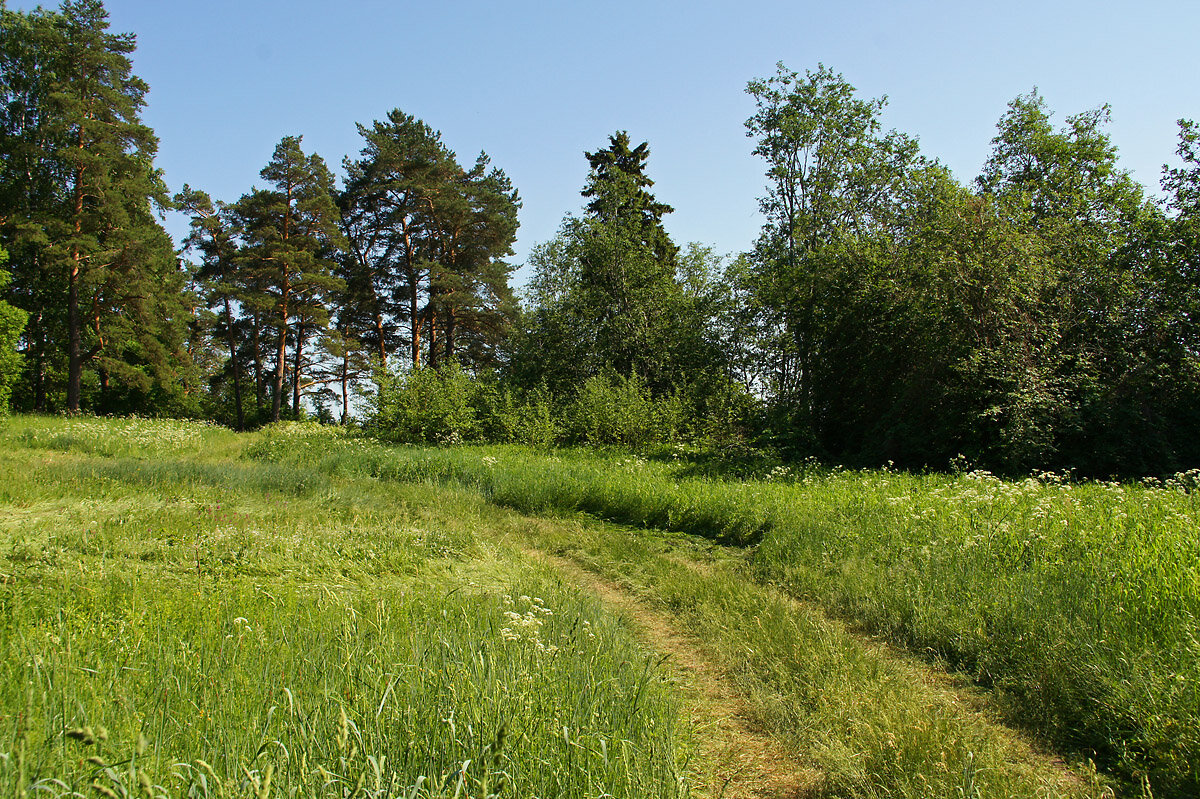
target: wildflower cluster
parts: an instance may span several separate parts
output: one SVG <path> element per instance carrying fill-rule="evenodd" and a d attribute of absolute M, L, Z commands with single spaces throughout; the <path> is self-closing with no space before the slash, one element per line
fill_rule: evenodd
<path fill-rule="evenodd" d="M 499 630 L 503 640 L 516 642 L 524 641 L 530 644 L 539 652 L 551 655 L 557 654 L 559 649 L 556 645 L 543 643 L 540 635 L 545 619 L 553 614 L 540 597 L 519 596 L 515 602 L 510 595 L 503 595 L 503 603 L 510 608 L 523 608 L 523 612 L 511 609 L 503 612 L 508 624 Z"/>
<path fill-rule="evenodd" d="M 178 451 L 201 443 L 207 431 L 217 427 L 214 423 L 171 419 L 144 418 L 136 416 L 118 420 L 103 418 L 87 418 L 71 419 L 62 424 L 25 430 L 23 440 L 27 444 L 58 449 L 73 449 L 108 455 L 151 452 Z"/>
<path fill-rule="evenodd" d="M 790 480 L 793 476 L 792 470 L 788 466 L 782 465 L 777 465 L 766 474 L 765 479 L 772 482 L 782 482 Z"/>

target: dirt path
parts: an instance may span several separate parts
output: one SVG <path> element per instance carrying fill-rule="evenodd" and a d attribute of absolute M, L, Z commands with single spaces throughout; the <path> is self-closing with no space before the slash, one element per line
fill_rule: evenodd
<path fill-rule="evenodd" d="M 535 550 L 528 550 L 527 554 L 551 564 L 574 583 L 597 596 L 608 606 L 624 614 L 638 629 L 645 644 L 668 658 L 667 663 L 680 678 L 688 695 L 694 733 L 706 768 L 701 769 L 699 790 L 704 794 L 725 799 L 799 799 L 813 795 L 821 781 L 819 773 L 800 764 L 771 736 L 758 727 L 743 697 L 723 676 L 719 667 L 702 653 L 694 643 L 671 625 L 669 618 L 618 585 L 586 570 L 572 560 Z"/>

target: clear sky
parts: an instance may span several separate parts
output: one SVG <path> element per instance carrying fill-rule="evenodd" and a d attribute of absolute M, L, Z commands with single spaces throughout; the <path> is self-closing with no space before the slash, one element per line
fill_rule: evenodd
<path fill-rule="evenodd" d="M 533 244 L 552 238 L 564 214 L 579 209 L 586 167 L 583 151 L 598 149 L 619 128 L 650 144 L 649 169 L 657 198 L 676 207 L 666 224 L 676 242 L 700 241 L 728 254 L 749 250 L 762 224 L 756 205 L 765 181 L 742 124 L 754 111 L 745 82 L 770 75 L 779 61 L 800 72 L 821 62 L 843 75 L 865 97 L 889 96 L 883 125 L 920 137 L 923 154 L 941 159 L 964 183 L 974 178 L 988 154 L 996 122 L 1012 98 L 1037 86 L 1057 119 L 1106 103 L 1112 106 L 1111 134 L 1126 169 L 1155 191 L 1163 163 L 1175 163 L 1176 118 L 1200 118 L 1200 4 L 1197 0 L 1077 1 L 834 2 L 555 0 L 398 2 L 289 0 L 106 0 L 114 30 L 138 34 L 135 70 L 152 87 L 144 117 L 161 139 L 158 163 L 173 191 L 185 182 L 230 202 L 252 187 L 280 137 L 297 133 L 334 168 L 362 147 L 355 129 L 397 107 L 430 123 L 466 164 L 482 149 L 512 178 L 524 201 L 514 263 L 522 264 Z M 186 221 L 172 217 L 167 228 L 178 237 L 186 230 Z M 35 3 L 9 1 L 9 8 L 30 9 Z"/>

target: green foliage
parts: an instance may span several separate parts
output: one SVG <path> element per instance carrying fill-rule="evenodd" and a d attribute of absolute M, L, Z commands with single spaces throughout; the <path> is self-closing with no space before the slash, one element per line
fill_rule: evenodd
<path fill-rule="evenodd" d="M 22 359 L 17 350 L 17 345 L 27 320 L 27 313 L 21 309 L 14 307 L 6 302 L 0 300 L 0 415 L 7 414 L 12 391 L 20 376 L 22 369 Z M 10 273 L 2 268 L 7 258 L 7 253 L 0 247 L 0 289 L 4 289 L 11 279 Z"/>
<path fill-rule="evenodd" d="M 732 382 L 705 385 L 702 398 L 679 391 L 654 397 L 640 377 L 604 373 L 588 379 L 576 392 L 557 396 L 543 383 L 521 393 L 492 379 L 472 378 L 453 362 L 443 367 L 401 371 L 377 370 L 364 430 L 379 440 L 397 443 L 455 444 L 473 441 L 526 444 L 543 450 L 565 444 L 584 444 L 601 447 L 620 446 L 641 449 L 657 444 L 697 440 L 720 446 L 743 442 L 754 401 Z"/>
<path fill-rule="evenodd" d="M 709 311 L 700 293 L 711 253 L 698 253 L 694 247 L 683 260 L 662 226 L 662 216 L 673 209 L 657 201 L 647 189 L 654 184 L 645 173 L 650 148 L 644 143 L 631 149 L 628 134 L 618 131 L 605 149 L 586 154 L 591 168 L 582 195 L 591 198 L 582 217 L 567 216 L 556 239 L 536 247 L 529 260 L 535 271 L 522 332 L 514 339 L 511 373 L 517 384 L 528 387 L 544 381 L 559 395 L 578 390 L 588 379 L 609 373 L 637 376 L 656 398 L 709 375 L 722 372 L 725 360 L 709 333 Z"/>
<path fill-rule="evenodd" d="M 1070 116 L 1059 130 L 1037 92 L 1015 99 L 998 125 L 993 151 L 973 191 L 957 183 L 943 167 L 920 158 L 912 138 L 879 129 L 883 100 L 860 100 L 846 80 L 823 67 L 800 76 L 780 66 L 776 76 L 749 84 L 758 112 L 746 123 L 768 165 L 769 185 L 762 204 L 767 221 L 751 261 L 733 271 L 733 294 L 744 317 L 725 327 L 755 358 L 734 358 L 769 398 L 769 442 L 791 453 L 860 464 L 898 463 L 909 468 L 941 468 L 955 453 L 1015 476 L 1036 467 L 1071 468 L 1090 475 L 1166 473 L 1196 464 L 1196 413 L 1180 401 L 1195 383 L 1196 330 L 1180 298 L 1196 296 L 1172 242 L 1186 237 L 1185 228 L 1169 222 L 1116 161 L 1116 150 L 1106 132 L 1107 107 Z M 1168 172 L 1168 187 L 1187 185 L 1188 168 Z"/>
<path fill-rule="evenodd" d="M 511 390 L 504 389 L 500 403 L 495 411 L 498 431 L 490 438 L 494 441 L 524 444 L 545 450 L 553 447 L 563 439 L 564 431 L 558 420 L 558 413 L 553 395 L 544 384 L 539 384 L 524 394 L 518 401 Z"/>
<path fill-rule="evenodd" d="M 574 439 L 595 446 L 623 445 L 637 448 L 645 445 L 661 434 L 669 434 L 667 430 L 659 425 L 655 405 L 642 382 L 634 375 L 627 378 L 611 374 L 601 374 L 589 378 L 580 389 L 568 411 L 571 434 Z"/>
<path fill-rule="evenodd" d="M 27 13 L 0 9 L 0 107 L 0 137 L 6 157 L 0 165 L 0 233 L 13 258 L 12 300 L 34 320 L 25 332 L 29 380 L 20 387 L 20 404 L 44 410 L 53 407 L 76 411 L 85 406 L 104 412 L 146 411 L 158 402 L 182 406 L 195 382 L 185 338 L 190 299 L 170 241 L 154 212 L 170 204 L 159 172 L 152 166 L 158 140 L 140 118 L 148 86 L 131 71 L 135 36 L 108 32 L 108 14 L 99 0 L 66 1 L 57 13 L 39 8 Z"/>
<path fill-rule="evenodd" d="M 376 370 L 375 389 L 365 423 L 365 429 L 383 440 L 401 443 L 453 444 L 477 439 L 482 429 L 477 409 L 480 387 L 455 362 L 438 368 L 424 367 L 404 371 Z"/>
<path fill-rule="evenodd" d="M 516 236 L 519 196 L 507 175 L 482 152 L 468 170 L 463 168 L 435 131 L 426 123 L 395 108 L 382 120 L 358 129 L 365 142 L 359 159 L 344 162 L 349 176 L 340 200 L 348 248 L 341 266 L 348 288 L 340 320 L 384 361 L 400 347 L 400 329 L 407 329 L 409 363 L 414 366 L 453 360 L 474 367 L 494 367 L 497 346 L 506 333 L 516 308 L 508 282 L 512 268 L 505 262 Z"/>
<path fill-rule="evenodd" d="M 331 293 L 344 287 L 343 281 L 334 273 L 334 254 L 340 243 L 337 209 L 333 202 L 334 180 L 322 157 L 303 153 L 300 136 L 285 136 L 276 147 L 271 160 L 259 173 L 273 188 L 255 190 L 241 198 L 233 208 L 243 245 L 236 257 L 240 289 L 238 300 L 258 314 L 275 336 L 271 400 L 271 421 L 279 421 L 283 405 L 284 383 L 288 372 L 287 345 L 289 338 L 294 338 L 295 366 L 290 370 L 293 390 L 292 413 L 298 413 L 303 348 L 306 335 L 311 336 L 327 325 L 329 314 L 327 303 Z"/>

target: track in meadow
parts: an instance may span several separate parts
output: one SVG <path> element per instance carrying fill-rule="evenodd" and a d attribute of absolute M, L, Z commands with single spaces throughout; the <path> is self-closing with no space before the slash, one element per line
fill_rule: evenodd
<path fill-rule="evenodd" d="M 700 789 L 727 799 L 795 799 L 812 795 L 820 781 L 819 773 L 798 763 L 779 741 L 763 730 L 743 696 L 723 675 L 720 667 L 697 647 L 693 641 L 674 626 L 668 616 L 653 609 L 629 590 L 584 569 L 569 559 L 539 552 L 530 552 L 551 564 L 570 581 L 598 597 L 606 606 L 618 612 L 630 621 L 647 647 L 664 656 L 666 665 L 679 677 L 686 693 L 698 746 L 708 767 L 702 770 Z"/>

